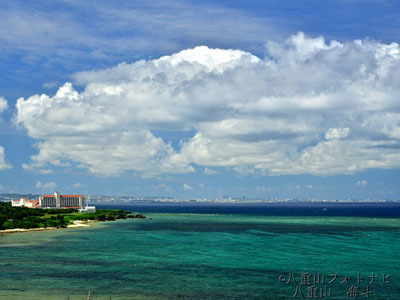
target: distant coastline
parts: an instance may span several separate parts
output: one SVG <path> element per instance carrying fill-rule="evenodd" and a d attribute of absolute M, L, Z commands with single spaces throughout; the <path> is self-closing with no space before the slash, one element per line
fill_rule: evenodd
<path fill-rule="evenodd" d="M 400 203 L 400 199 L 374 199 L 370 198 L 364 199 L 327 199 L 309 198 L 305 199 L 291 198 L 260 198 L 243 196 L 239 197 L 224 196 L 215 198 L 185 198 L 162 196 L 146 196 L 142 197 L 136 196 L 124 196 L 102 195 L 90 195 L 90 204 L 105 203 L 181 203 L 239 203 L 237 204 L 246 203 L 297 203 L 299 202 L 304 203 L 308 202 L 313 203 L 393 203 Z M 34 194 L 2 193 L 4 194 L 0 194 L 0 201 L 10 201 L 16 198 L 20 198 L 37 199 L 40 195 Z"/>

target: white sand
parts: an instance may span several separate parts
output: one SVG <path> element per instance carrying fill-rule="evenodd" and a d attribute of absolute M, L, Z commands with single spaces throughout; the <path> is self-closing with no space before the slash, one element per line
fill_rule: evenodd
<path fill-rule="evenodd" d="M 47 227 L 43 228 L 36 228 L 24 229 L 20 228 L 14 229 L 10 229 L 0 230 L 0 234 L 3 233 L 13 233 L 24 232 L 35 231 L 50 230 L 59 229 L 61 228 L 53 227 Z M 72 224 L 67 226 L 67 228 L 74 228 L 87 227 L 91 227 L 91 225 L 87 223 L 94 221 L 92 220 L 86 220 L 84 221 L 80 220 L 76 220 L 72 222 L 74 223 Z"/>

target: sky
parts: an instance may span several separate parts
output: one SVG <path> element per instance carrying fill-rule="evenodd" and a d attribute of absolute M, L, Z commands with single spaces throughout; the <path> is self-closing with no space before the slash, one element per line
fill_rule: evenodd
<path fill-rule="evenodd" d="M 273 199 L 377 199 L 400 200 L 400 35 L 400 2 L 387 0 L 211 1 L 79 1 L 75 0 L 33 1 L 3 0 L 0 7 L 0 193 L 49 193 L 58 190 L 62 193 L 199 198 L 238 197 Z"/>

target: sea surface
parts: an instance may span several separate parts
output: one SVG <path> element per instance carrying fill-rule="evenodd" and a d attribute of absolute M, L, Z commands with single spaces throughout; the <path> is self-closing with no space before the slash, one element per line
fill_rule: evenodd
<path fill-rule="evenodd" d="M 99 208 L 121 208 L 145 214 L 147 218 L 98 223 L 89 228 L 75 228 L 0 235 L 0 299 L 72 299 L 87 299 L 89 289 L 93 299 L 216 299 L 400 299 L 400 203 L 394 203 L 291 203 L 269 204 L 137 204 L 124 205 L 98 205 Z"/>

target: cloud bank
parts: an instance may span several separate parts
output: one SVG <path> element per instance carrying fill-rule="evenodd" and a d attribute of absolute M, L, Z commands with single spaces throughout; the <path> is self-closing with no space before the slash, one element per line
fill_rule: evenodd
<path fill-rule="evenodd" d="M 325 41 L 323 37 L 311 38 L 300 33 L 290 37 L 283 43 L 267 42 L 265 58 L 259 58 L 245 51 L 229 49 L 212 49 L 202 46 L 152 60 L 143 60 L 130 64 L 122 63 L 111 69 L 78 73 L 74 76 L 76 83 L 85 87 L 79 94 L 70 83 L 64 84 L 53 97 L 45 94 L 32 96 L 27 99 L 20 98 L 17 102 L 17 123 L 25 127 L 29 136 L 38 140 L 37 147 L 39 151 L 24 168 L 37 169 L 74 164 L 95 174 L 110 176 L 128 172 L 141 172 L 145 177 L 158 174 L 195 172 L 194 164 L 210 169 L 214 167 L 227 167 L 244 174 L 252 173 L 273 175 L 290 174 L 309 174 L 318 175 L 351 174 L 370 168 L 400 168 L 400 88 L 400 48 L 398 43 L 384 44 L 369 40 L 358 40 L 345 42 Z M 182 140 L 178 149 L 163 139 L 162 131 L 186 132 L 190 130 L 196 133 L 188 140 Z"/>

